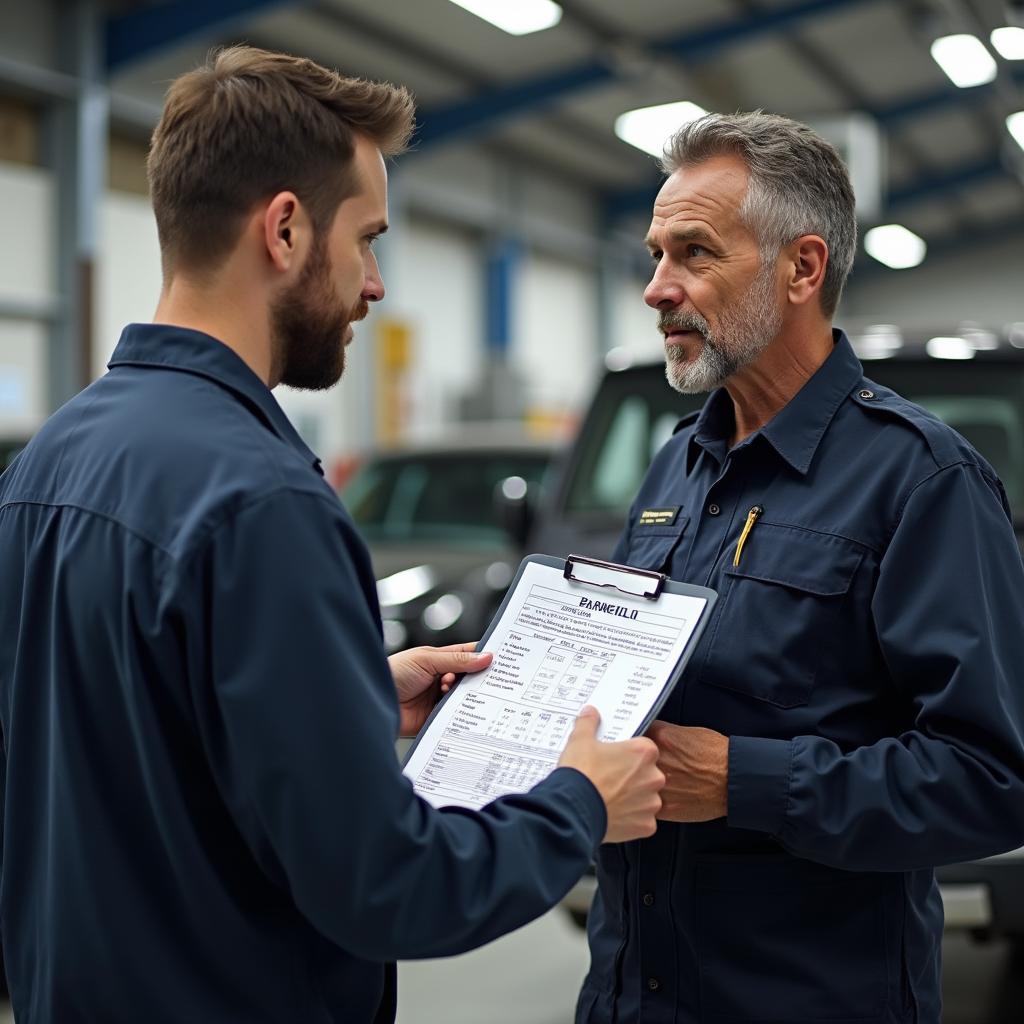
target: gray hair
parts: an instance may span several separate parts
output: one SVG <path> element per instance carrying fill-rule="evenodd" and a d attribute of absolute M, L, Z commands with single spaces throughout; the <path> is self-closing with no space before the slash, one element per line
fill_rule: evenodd
<path fill-rule="evenodd" d="M 854 209 L 854 195 L 847 170 L 835 148 L 804 124 L 784 117 L 758 111 L 728 115 L 712 113 L 682 127 L 667 142 L 660 168 L 668 175 L 684 166 L 692 166 L 719 155 L 735 155 L 743 159 L 749 170 L 748 190 L 738 213 L 757 238 L 763 263 L 776 258 L 783 246 L 804 234 L 820 235 L 828 247 L 828 259 L 820 296 L 822 311 L 830 318 L 835 311 L 855 256 L 857 231 Z"/>

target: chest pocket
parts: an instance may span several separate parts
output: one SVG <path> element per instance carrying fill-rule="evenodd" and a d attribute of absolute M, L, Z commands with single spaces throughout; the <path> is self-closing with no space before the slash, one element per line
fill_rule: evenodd
<path fill-rule="evenodd" d="M 860 546 L 844 538 L 761 521 L 755 528 L 744 546 L 739 566 L 732 566 L 733 548 L 728 549 L 723 567 L 712 584 L 720 593 L 718 612 L 701 671 L 702 681 L 783 707 L 795 707 L 809 703 L 821 657 L 828 644 L 839 641 L 843 603 L 865 552 Z"/>
<path fill-rule="evenodd" d="M 628 549 L 627 564 L 634 567 L 662 572 L 667 570 L 675 549 L 684 533 L 690 518 L 680 511 L 672 525 L 641 525 L 635 522 L 631 529 Z"/>

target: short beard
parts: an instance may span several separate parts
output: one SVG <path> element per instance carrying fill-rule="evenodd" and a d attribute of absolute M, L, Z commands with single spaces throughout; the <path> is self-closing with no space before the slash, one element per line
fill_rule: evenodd
<path fill-rule="evenodd" d="M 343 375 L 345 364 L 345 333 L 351 323 L 364 318 L 369 310 L 366 301 L 360 298 L 353 309 L 344 309 L 331 279 L 331 267 L 324 236 L 317 236 L 299 280 L 276 301 L 271 311 L 271 323 L 277 381 L 291 387 L 304 390 L 325 390 L 334 386 Z"/>
<path fill-rule="evenodd" d="M 664 312 L 659 317 L 658 327 L 664 333 L 676 329 L 695 331 L 702 335 L 703 343 L 695 356 L 689 357 L 684 346 L 666 343 L 666 377 L 672 387 L 685 395 L 708 392 L 720 386 L 740 369 L 754 361 L 773 341 L 781 327 L 782 315 L 774 295 L 774 260 L 762 259 L 762 266 L 743 299 L 731 309 L 723 310 L 714 333 L 705 318 L 696 312 Z"/>

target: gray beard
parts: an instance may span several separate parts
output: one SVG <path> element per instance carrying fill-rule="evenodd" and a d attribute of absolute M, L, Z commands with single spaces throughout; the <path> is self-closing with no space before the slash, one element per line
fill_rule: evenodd
<path fill-rule="evenodd" d="M 706 319 L 697 312 L 665 312 L 659 318 L 658 326 L 662 331 L 681 329 L 699 332 L 703 340 L 700 350 L 691 359 L 681 346 L 666 344 L 666 377 L 672 387 L 684 395 L 708 392 L 720 386 L 737 371 L 755 360 L 775 338 L 781 326 L 782 315 L 774 297 L 774 261 L 763 260 L 761 268 L 743 299 L 731 309 L 722 312 L 716 331 L 712 331 Z"/>

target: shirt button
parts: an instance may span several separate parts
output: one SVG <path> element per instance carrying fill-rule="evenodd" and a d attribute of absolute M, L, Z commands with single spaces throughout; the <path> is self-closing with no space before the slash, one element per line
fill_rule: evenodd
<path fill-rule="evenodd" d="M 707 506 L 707 511 L 709 515 L 715 516 L 719 515 L 721 510 L 719 504 L 712 503 Z"/>
<path fill-rule="evenodd" d="M 875 398 L 875 393 L 868 389 L 864 389 L 859 392 L 859 398 L 867 400 Z"/>
<path fill-rule="evenodd" d="M 653 906 L 655 902 L 655 896 L 651 893 L 645 893 L 642 897 L 642 901 L 644 906 L 649 907 Z"/>
<path fill-rule="evenodd" d="M 647 980 L 647 986 L 650 991 L 656 991 L 660 988 L 660 984 L 658 979 L 652 977 Z"/>

